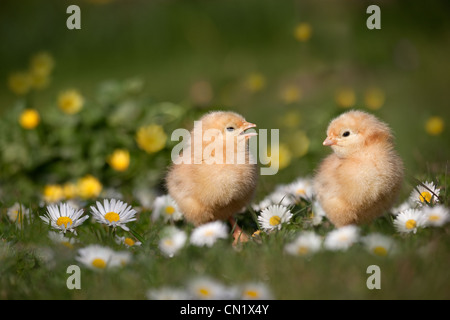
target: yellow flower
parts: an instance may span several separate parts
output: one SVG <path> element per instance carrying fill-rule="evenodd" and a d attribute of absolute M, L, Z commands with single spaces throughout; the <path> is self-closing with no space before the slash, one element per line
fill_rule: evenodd
<path fill-rule="evenodd" d="M 354 106 L 356 102 L 356 95 L 354 90 L 350 88 L 341 88 L 336 92 L 335 96 L 335 100 L 338 105 L 339 106 L 343 108 L 350 108 Z"/>
<path fill-rule="evenodd" d="M 266 85 L 266 78 L 260 73 L 252 73 L 247 77 L 246 84 L 247 88 L 252 92 L 257 92 L 263 90 Z"/>
<path fill-rule="evenodd" d="M 294 37 L 299 41 L 304 42 L 308 41 L 311 37 L 312 33 L 312 28 L 310 24 L 308 23 L 302 23 L 298 24 L 294 31 Z"/>
<path fill-rule="evenodd" d="M 80 179 L 79 180 L 77 184 L 78 194 L 84 199 L 94 198 L 99 196 L 102 189 L 102 185 L 99 180 L 94 177 L 91 175 L 86 175 L 86 176 Z"/>
<path fill-rule="evenodd" d="M 60 185 L 54 184 L 50 184 L 52 185 L 45 185 L 43 193 L 44 201 L 48 203 L 53 203 L 58 202 L 63 199 L 64 195 L 63 189 Z"/>
<path fill-rule="evenodd" d="M 299 87 L 294 85 L 290 85 L 283 89 L 283 91 L 281 93 L 281 99 L 285 102 L 283 103 L 289 104 L 294 103 L 300 101 L 301 97 L 301 91 Z"/>
<path fill-rule="evenodd" d="M 279 125 L 283 127 L 291 128 L 295 128 L 299 126 L 301 122 L 301 117 L 302 119 L 300 112 L 297 110 L 292 110 L 287 112 L 278 119 Z"/>
<path fill-rule="evenodd" d="M 440 135 L 443 132 L 445 124 L 443 118 L 442 118 L 438 116 L 433 116 L 428 119 L 425 124 L 425 129 L 428 134 L 434 136 Z"/>
<path fill-rule="evenodd" d="M 385 95 L 383 91 L 381 89 L 377 88 L 370 88 L 366 90 L 364 98 L 366 107 L 372 110 L 376 110 L 381 108 L 384 104 L 385 100 Z"/>
<path fill-rule="evenodd" d="M 304 131 L 300 130 L 298 130 L 291 134 L 289 138 L 289 149 L 294 157 L 300 158 L 301 157 L 307 154 L 309 149 L 310 143 L 310 141 L 308 137 Z"/>
<path fill-rule="evenodd" d="M 45 52 L 41 52 L 36 54 L 31 58 L 30 67 L 31 73 L 34 75 L 48 76 L 51 72 L 52 71 L 54 66 L 54 62 L 53 58 L 49 53 Z"/>
<path fill-rule="evenodd" d="M 40 116 L 37 110 L 33 109 L 25 109 L 21 114 L 19 118 L 19 122 L 22 127 L 29 130 L 36 128 L 40 122 Z"/>
<path fill-rule="evenodd" d="M 79 112 L 82 108 L 84 104 L 84 99 L 78 90 L 77 90 L 71 89 L 73 90 L 68 90 L 61 93 L 60 94 L 58 98 L 58 105 L 60 109 L 64 112 L 68 114 L 74 114 Z"/>
<path fill-rule="evenodd" d="M 292 154 L 288 146 L 284 144 L 280 144 L 279 147 L 278 154 L 272 154 L 272 150 L 270 149 L 269 149 L 267 154 L 270 159 L 270 165 L 273 167 L 278 167 L 280 170 L 287 167 L 291 162 L 292 158 Z"/>
<path fill-rule="evenodd" d="M 166 144 L 167 136 L 164 131 L 163 127 L 154 124 L 139 128 L 136 135 L 136 140 L 139 147 L 144 150 L 148 153 L 154 153 L 159 151 L 164 148 L 165 144 Z"/>
<path fill-rule="evenodd" d="M 32 83 L 32 79 L 31 75 L 27 72 L 15 72 L 11 74 L 10 75 L 8 79 L 8 85 L 10 90 L 14 93 L 18 95 L 24 95 L 28 93 L 31 87 Z"/>
<path fill-rule="evenodd" d="M 77 185 L 69 182 L 70 183 L 65 183 L 63 186 L 63 193 L 65 198 L 68 199 L 72 199 L 76 197 L 78 192 Z"/>
<path fill-rule="evenodd" d="M 114 170 L 119 171 L 124 171 L 129 167 L 130 161 L 130 154 L 128 150 L 124 149 L 116 149 L 108 158 L 108 162 L 109 164 Z"/>

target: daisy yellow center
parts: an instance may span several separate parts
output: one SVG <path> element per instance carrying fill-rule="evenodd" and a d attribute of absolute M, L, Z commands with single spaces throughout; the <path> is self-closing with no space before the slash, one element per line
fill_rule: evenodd
<path fill-rule="evenodd" d="M 410 219 L 406 221 L 405 226 L 408 229 L 412 229 L 416 227 L 416 221 L 412 219 Z"/>
<path fill-rule="evenodd" d="M 174 207 L 169 205 L 169 207 L 168 205 L 165 209 L 165 213 L 168 215 L 172 215 L 175 211 L 175 208 Z"/>
<path fill-rule="evenodd" d="M 386 256 L 387 254 L 387 249 L 381 246 L 377 246 L 373 248 L 373 253 L 379 256 Z"/>
<path fill-rule="evenodd" d="M 299 195 L 305 195 L 306 193 L 307 192 L 303 189 L 301 188 L 299 189 L 295 192 Z"/>
<path fill-rule="evenodd" d="M 124 243 L 129 246 L 133 246 L 135 243 L 135 241 L 133 239 L 129 238 L 125 238 Z"/>
<path fill-rule="evenodd" d="M 440 220 L 440 216 L 435 214 L 431 214 L 428 218 L 429 221 L 436 221 Z"/>
<path fill-rule="evenodd" d="M 308 253 L 309 251 L 309 249 L 308 248 L 304 246 L 300 246 L 297 251 L 298 254 L 300 255 L 304 255 Z"/>
<path fill-rule="evenodd" d="M 281 219 L 280 217 L 275 215 L 276 216 L 272 216 L 269 220 L 269 224 L 272 226 L 276 226 L 280 224 L 281 223 Z"/>
<path fill-rule="evenodd" d="M 73 223 L 72 219 L 68 217 L 64 216 L 63 217 L 59 217 L 56 222 L 57 225 L 59 226 L 64 225 L 65 229 L 66 228 Z"/>
<path fill-rule="evenodd" d="M 209 230 L 205 231 L 204 235 L 207 237 L 210 237 L 214 235 L 214 231 L 212 230 Z"/>
<path fill-rule="evenodd" d="M 165 241 L 164 239 L 164 244 L 168 246 L 173 246 L 174 244 L 172 240 L 170 239 L 166 239 Z"/>
<path fill-rule="evenodd" d="M 245 293 L 246 296 L 252 298 L 254 298 L 255 299 L 259 297 L 259 292 L 255 290 L 247 290 Z"/>
<path fill-rule="evenodd" d="M 200 289 L 199 287 L 198 293 L 199 291 L 200 295 L 207 297 L 210 296 L 210 290 L 206 289 L 208 288 L 202 287 Z"/>
<path fill-rule="evenodd" d="M 419 198 L 422 203 L 426 201 L 427 203 L 431 202 L 431 200 L 432 196 L 430 192 L 426 191 L 422 191 L 419 197 Z"/>
<path fill-rule="evenodd" d="M 100 258 L 97 258 L 93 260 L 92 263 L 93 266 L 100 269 L 104 269 L 106 267 L 106 263 L 105 260 L 104 260 Z"/>
<path fill-rule="evenodd" d="M 61 244 L 70 249 L 73 249 L 73 245 L 68 241 L 64 241 L 62 242 L 61 243 Z"/>
<path fill-rule="evenodd" d="M 104 218 L 110 222 L 110 223 L 119 221 L 120 219 L 120 218 L 119 214 L 118 214 L 114 212 L 109 212 L 105 214 Z"/>

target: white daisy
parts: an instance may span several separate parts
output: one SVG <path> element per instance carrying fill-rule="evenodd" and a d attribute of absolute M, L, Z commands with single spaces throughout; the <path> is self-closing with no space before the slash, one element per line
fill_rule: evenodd
<path fill-rule="evenodd" d="M 424 227 L 426 223 L 426 219 L 422 212 L 418 210 L 413 209 L 409 209 L 404 211 L 397 215 L 393 223 L 397 231 L 403 233 L 416 233 L 419 227 Z"/>
<path fill-rule="evenodd" d="M 116 243 L 118 244 L 122 244 L 126 246 L 127 247 L 140 246 L 143 244 L 139 241 L 137 241 L 132 238 L 128 237 L 120 237 L 116 235 L 115 240 Z"/>
<path fill-rule="evenodd" d="M 411 205 L 409 201 L 407 200 L 405 201 L 396 207 L 392 208 L 391 213 L 394 215 L 398 215 L 400 213 L 409 209 L 411 209 Z"/>
<path fill-rule="evenodd" d="M 252 282 L 244 284 L 241 288 L 240 293 L 240 298 L 243 300 L 269 300 L 273 299 L 273 296 L 270 289 L 268 288 L 266 284 L 259 282 Z"/>
<path fill-rule="evenodd" d="M 78 255 L 75 259 L 80 262 L 89 268 L 95 270 L 99 270 L 103 269 L 116 267 L 125 265 L 131 260 L 131 256 L 129 252 L 116 252 L 109 248 L 98 245 L 91 245 L 84 248 L 78 250 Z"/>
<path fill-rule="evenodd" d="M 316 226 L 322 223 L 323 219 L 326 218 L 326 214 L 322 207 L 318 201 L 314 201 L 312 204 L 312 211 L 310 217 L 312 226 Z"/>
<path fill-rule="evenodd" d="M 433 204 L 439 202 L 439 201 L 438 197 L 440 193 L 440 189 L 435 186 L 433 182 L 424 182 L 416 187 L 411 193 L 409 200 L 410 202 L 414 204 L 418 204 L 421 206 L 427 203 L 429 204 Z"/>
<path fill-rule="evenodd" d="M 298 178 L 298 179 L 291 183 L 286 186 L 286 189 L 294 199 L 304 199 L 310 201 L 314 195 L 312 183 L 312 180 L 308 178 Z"/>
<path fill-rule="evenodd" d="M 11 222 L 15 222 L 18 227 L 20 228 L 24 223 L 26 221 L 30 222 L 31 217 L 30 213 L 30 209 L 26 208 L 25 206 L 21 204 L 16 202 L 12 207 L 8 208 L 7 212 L 8 218 L 9 218 Z"/>
<path fill-rule="evenodd" d="M 76 238 L 66 238 L 64 234 L 52 231 L 49 231 L 48 237 L 54 242 L 57 243 L 59 243 L 71 249 L 72 249 L 74 244 L 78 242 Z"/>
<path fill-rule="evenodd" d="M 289 243 L 285 246 L 285 251 L 290 254 L 298 256 L 306 256 L 316 252 L 320 250 L 322 241 L 320 236 L 310 230 L 299 235 L 293 242 Z"/>
<path fill-rule="evenodd" d="M 395 243 L 390 237 L 377 233 L 372 233 L 362 238 L 362 241 L 367 250 L 372 254 L 379 256 L 386 256 L 394 251 L 395 247 Z"/>
<path fill-rule="evenodd" d="M 153 289 L 149 289 L 146 293 L 147 298 L 150 300 L 187 300 L 190 298 L 189 294 L 185 291 L 177 288 L 167 287 L 161 287 L 163 288 Z"/>
<path fill-rule="evenodd" d="M 335 251 L 340 250 L 346 250 L 350 247 L 356 242 L 358 241 L 359 237 L 359 228 L 353 225 L 349 225 L 347 226 L 341 227 L 332 231 L 328 233 L 324 241 L 324 248 Z"/>
<path fill-rule="evenodd" d="M 175 227 L 167 227 L 162 231 L 163 236 L 159 242 L 159 248 L 165 255 L 169 257 L 173 257 L 185 244 L 187 237 L 186 232 L 183 231 Z"/>
<path fill-rule="evenodd" d="M 183 219 L 183 216 L 178 206 L 174 200 L 170 195 L 163 195 L 156 198 L 153 205 L 153 209 L 151 217 L 154 222 L 156 220 L 162 216 L 165 222 L 170 221 L 178 221 Z"/>
<path fill-rule="evenodd" d="M 97 207 L 91 205 L 91 211 L 93 215 L 94 219 L 101 223 L 105 224 L 114 228 L 119 227 L 127 231 L 130 229 L 124 224 L 136 220 L 135 216 L 136 212 L 133 208 L 126 203 L 119 200 L 113 199 L 109 200 L 105 199 L 103 206 L 98 200 L 96 203 Z"/>
<path fill-rule="evenodd" d="M 288 223 L 292 217 L 290 210 L 284 206 L 280 205 L 271 205 L 263 210 L 258 217 L 258 221 L 262 229 L 263 229 L 267 232 L 275 229 L 280 230 L 283 223 Z"/>
<path fill-rule="evenodd" d="M 229 298 L 230 294 L 226 286 L 218 281 L 208 277 L 199 277 L 192 280 L 187 283 L 187 290 L 194 299 L 207 300 L 221 300 Z"/>
<path fill-rule="evenodd" d="M 83 213 L 83 209 L 76 210 L 69 205 L 65 203 L 60 203 L 59 207 L 56 205 L 51 205 L 47 206 L 47 215 L 41 216 L 40 217 L 46 224 L 50 224 L 53 228 L 57 229 L 63 232 L 70 231 L 76 233 L 75 228 L 83 223 L 89 216 L 87 215 L 81 217 Z"/>
<path fill-rule="evenodd" d="M 277 205 L 282 205 L 287 207 L 296 203 L 295 199 L 291 196 L 290 192 L 291 191 L 287 189 L 285 185 L 278 185 L 272 193 L 267 196 L 267 197 L 271 202 L 272 204 Z"/>
<path fill-rule="evenodd" d="M 197 227 L 193 230 L 190 239 L 190 243 L 196 246 L 205 246 L 211 247 L 219 239 L 226 239 L 228 236 L 228 227 L 224 222 L 220 221 L 214 221 Z"/>
<path fill-rule="evenodd" d="M 449 210 L 445 207 L 442 205 L 436 205 L 432 207 L 426 206 L 422 208 L 422 212 L 426 220 L 426 222 L 425 222 L 427 226 L 431 226 L 440 227 L 450 221 L 450 217 Z"/>

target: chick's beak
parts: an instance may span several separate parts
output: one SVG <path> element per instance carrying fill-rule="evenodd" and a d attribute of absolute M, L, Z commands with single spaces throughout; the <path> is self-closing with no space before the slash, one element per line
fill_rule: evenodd
<path fill-rule="evenodd" d="M 252 123 L 247 122 L 243 122 L 242 126 L 241 127 L 241 131 L 240 135 L 246 137 L 244 138 L 248 138 L 252 136 L 257 136 L 257 133 L 255 132 L 244 132 L 247 130 L 251 128 L 257 127 L 256 126 L 256 125 Z"/>
<path fill-rule="evenodd" d="M 337 143 L 335 139 L 331 137 L 327 137 L 323 142 L 323 145 L 326 146 L 331 146 L 336 144 Z"/>

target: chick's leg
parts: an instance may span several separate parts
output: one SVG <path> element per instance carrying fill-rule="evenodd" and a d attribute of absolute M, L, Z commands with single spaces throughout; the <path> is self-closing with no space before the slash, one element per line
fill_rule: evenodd
<path fill-rule="evenodd" d="M 233 217 L 230 217 L 228 220 L 233 228 L 234 228 L 233 234 L 234 242 L 233 240 L 233 245 L 237 245 L 239 242 L 244 243 L 242 242 L 247 242 L 249 239 L 248 235 L 244 233 L 244 232 L 238 225 L 236 221 Z"/>

